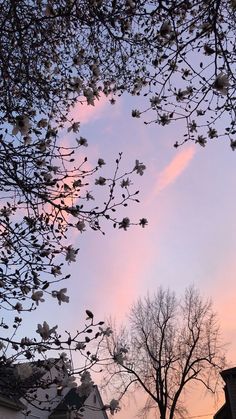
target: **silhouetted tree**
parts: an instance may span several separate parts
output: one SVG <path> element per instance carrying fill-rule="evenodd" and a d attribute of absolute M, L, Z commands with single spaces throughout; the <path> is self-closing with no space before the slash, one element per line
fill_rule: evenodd
<path fill-rule="evenodd" d="M 148 412 L 152 407 L 152 411 L 158 412 L 161 419 L 172 419 L 177 416 L 182 416 L 185 408 L 182 397 L 185 389 L 191 383 L 200 383 L 208 390 L 214 393 L 220 369 L 224 366 L 224 356 L 216 316 L 212 309 L 211 302 L 202 298 L 197 290 L 192 287 L 187 289 L 183 297 L 179 299 L 173 291 L 159 289 L 156 294 L 137 301 L 130 310 L 128 327 L 107 338 L 107 348 L 114 361 L 107 366 L 106 384 L 110 384 L 118 393 L 120 398 L 132 387 L 144 390 L 148 398 L 143 413 Z"/>

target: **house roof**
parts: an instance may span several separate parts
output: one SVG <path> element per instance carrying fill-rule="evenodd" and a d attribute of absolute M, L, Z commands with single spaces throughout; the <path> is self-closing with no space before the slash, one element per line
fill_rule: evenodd
<path fill-rule="evenodd" d="M 76 391 L 76 387 L 69 390 L 69 391 L 64 397 L 63 399 L 49 416 L 50 419 L 54 419 L 53 418 L 58 416 L 58 413 L 64 413 L 68 411 L 68 407 L 70 409 L 78 410 L 83 407 L 83 405 L 86 399 L 86 397 L 80 397 Z"/>
<path fill-rule="evenodd" d="M 19 400 L 32 388 L 32 383 L 37 383 L 45 375 L 46 371 L 51 369 L 53 365 L 58 361 L 54 359 L 50 359 L 46 361 L 40 361 L 23 363 L 19 364 L 12 364 L 8 365 L 4 364 L 0 365 L 0 405 L 8 407 L 16 410 L 20 410 L 25 407 L 23 403 Z M 17 365 L 25 365 L 27 364 L 32 367 L 32 375 L 27 378 L 21 378 L 17 373 Z"/>
<path fill-rule="evenodd" d="M 76 388 L 73 388 L 69 390 L 69 391 L 64 397 L 63 399 L 53 411 L 49 416 L 50 419 L 57 419 L 61 415 L 71 409 L 72 410 L 77 410 L 82 409 L 86 401 L 87 397 L 80 397 L 78 393 Z M 93 387 L 99 400 L 99 404 L 102 408 L 104 405 L 99 391 L 97 386 L 95 384 Z M 103 412 L 104 419 L 109 419 L 105 410 L 101 410 L 102 414 Z"/>
<path fill-rule="evenodd" d="M 21 410 L 25 408 L 24 404 L 19 400 L 24 397 L 28 391 L 32 389 L 32 383 L 37 383 L 40 387 L 40 381 L 44 374 L 52 368 L 60 359 L 48 359 L 50 360 L 22 363 L 21 365 L 27 364 L 32 367 L 33 373 L 27 378 L 21 378 L 17 373 L 16 367 L 20 364 L 0 365 L 0 406 L 4 406 L 14 410 Z M 85 404 L 87 397 L 80 397 L 75 388 L 71 388 L 58 404 L 54 410 L 50 413 L 49 418 L 51 419 L 55 419 L 59 417 L 70 410 L 80 410 Z M 104 405 L 98 388 L 95 384 L 93 387 L 104 419 L 108 419 L 107 412 L 101 409 Z"/>

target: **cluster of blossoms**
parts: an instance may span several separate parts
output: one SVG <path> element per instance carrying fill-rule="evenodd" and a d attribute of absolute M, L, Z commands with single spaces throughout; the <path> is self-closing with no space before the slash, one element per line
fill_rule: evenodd
<path fill-rule="evenodd" d="M 113 357 L 114 361 L 118 364 L 123 365 L 125 360 L 126 360 L 126 354 L 128 353 L 128 349 L 126 347 L 122 346 L 121 346 L 114 352 Z"/>
<path fill-rule="evenodd" d="M 41 337 L 44 341 L 48 340 L 51 336 L 51 335 L 56 333 L 56 330 L 58 326 L 53 326 L 55 327 L 50 328 L 47 322 L 45 321 L 44 320 L 43 325 L 39 324 L 38 323 L 38 327 L 36 331 Z"/>

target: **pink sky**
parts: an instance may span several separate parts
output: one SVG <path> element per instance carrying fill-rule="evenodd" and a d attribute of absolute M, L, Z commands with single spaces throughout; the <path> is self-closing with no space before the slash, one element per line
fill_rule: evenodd
<path fill-rule="evenodd" d="M 78 106 L 73 111 L 81 122 L 81 135 L 88 139 L 89 146 L 85 153 L 93 160 L 98 157 L 104 157 L 106 161 L 115 159 L 119 150 L 124 152 L 124 165 L 133 165 L 136 158 L 148 165 L 144 177 L 137 177 L 135 181 L 141 192 L 139 205 L 130 205 L 129 216 L 136 220 L 144 216 L 148 219 L 149 223 L 146 229 L 136 228 L 125 231 L 116 231 L 109 227 L 105 237 L 93 232 L 88 232 L 71 238 L 80 249 L 78 263 L 69 265 L 68 269 L 72 274 L 72 279 L 67 284 L 72 303 L 60 311 L 63 325 L 72 322 L 74 327 L 78 327 L 78 320 L 86 308 L 92 309 L 100 319 L 110 315 L 123 321 L 129 308 L 136 298 L 154 290 L 160 285 L 169 287 L 179 293 L 186 287 L 193 283 L 199 288 L 203 295 L 212 298 L 222 326 L 222 337 L 230 344 L 228 350 L 230 366 L 236 366 L 236 334 L 235 297 L 236 287 L 235 276 L 236 266 L 235 257 L 236 235 L 235 219 L 236 201 L 235 189 L 236 185 L 235 156 L 227 144 L 219 141 L 208 145 L 205 149 L 188 144 L 177 150 L 173 149 L 175 133 L 171 128 L 167 131 L 156 126 L 143 127 L 142 120 L 131 119 L 132 99 L 125 97 L 115 107 L 110 106 L 105 98 L 98 102 L 95 107 Z M 202 415 L 217 410 L 209 398 L 199 401 L 194 392 L 190 406 L 190 416 Z M 117 419 L 134 419 L 138 407 L 132 402 L 117 415 Z M 54 314 L 56 322 L 59 313 L 56 309 Z"/>

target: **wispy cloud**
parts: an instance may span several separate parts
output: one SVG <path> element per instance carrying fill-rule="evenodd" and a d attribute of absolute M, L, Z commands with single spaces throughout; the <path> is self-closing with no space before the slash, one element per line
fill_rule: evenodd
<path fill-rule="evenodd" d="M 100 99 L 95 101 L 95 105 L 94 106 L 83 103 L 83 104 L 79 102 L 72 108 L 70 112 L 70 116 L 76 120 L 84 124 L 88 123 L 101 117 L 102 112 L 104 111 L 105 107 L 109 105 L 109 101 L 105 95 L 101 95 Z"/>
<path fill-rule="evenodd" d="M 185 148 L 180 151 L 162 171 L 158 174 L 156 182 L 153 193 L 154 197 L 160 192 L 165 189 L 176 181 L 179 176 L 184 172 L 193 158 L 195 153 L 195 149 L 192 145 L 192 147 Z"/>

